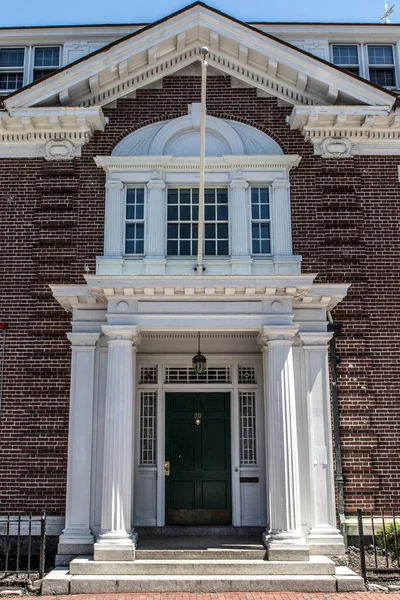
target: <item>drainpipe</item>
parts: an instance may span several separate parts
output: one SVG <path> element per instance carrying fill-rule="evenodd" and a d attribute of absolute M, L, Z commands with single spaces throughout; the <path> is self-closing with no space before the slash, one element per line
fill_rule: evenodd
<path fill-rule="evenodd" d="M 6 340 L 6 336 L 7 324 L 4 322 L 0 322 L 0 329 L 3 333 L 2 340 L 3 338 L 2 345 L 2 355 L 1 364 L 0 387 L 0 417 L 1 415 L 2 398 L 3 392 L 4 373 L 5 367 L 5 360 Z"/>
<path fill-rule="evenodd" d="M 340 326 L 334 323 L 330 310 L 327 314 L 329 322 L 328 328 L 333 334 L 330 343 L 330 368 L 332 387 L 332 400 L 333 428 L 335 451 L 336 481 L 337 493 L 337 504 L 340 530 L 343 536 L 345 547 L 347 551 L 347 533 L 345 520 L 344 501 L 344 483 L 340 435 L 339 400 L 337 366 L 340 362 L 337 356 L 336 347 L 336 335 L 340 330 Z"/>

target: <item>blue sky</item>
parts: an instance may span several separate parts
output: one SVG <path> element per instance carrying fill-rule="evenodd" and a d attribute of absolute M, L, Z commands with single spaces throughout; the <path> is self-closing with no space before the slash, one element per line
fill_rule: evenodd
<path fill-rule="evenodd" d="M 51 24 L 130 23 L 152 22 L 190 3 L 190 0 L 150 0 L 146 1 L 132 0 L 69 0 L 62 2 L 55 0 L 17 0 L 13 2 L 2 0 L 0 4 L 0 26 L 46 25 Z M 267 0 L 213 0 L 207 3 L 244 21 L 298 21 L 327 22 L 380 22 L 380 18 L 384 11 L 384 0 L 276 0 L 272 2 Z M 398 9 L 391 17 L 391 23 L 400 23 L 400 1 Z"/>

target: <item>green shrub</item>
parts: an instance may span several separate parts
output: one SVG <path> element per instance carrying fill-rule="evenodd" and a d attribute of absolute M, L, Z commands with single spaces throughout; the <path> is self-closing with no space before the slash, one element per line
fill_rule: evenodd
<path fill-rule="evenodd" d="M 385 552 L 385 548 L 391 558 L 395 559 L 399 557 L 400 553 L 400 523 L 396 522 L 396 531 L 393 521 L 383 528 L 376 531 L 376 536 L 379 547 Z M 397 551 L 396 549 L 395 530 L 397 537 Z M 386 549 L 385 546 L 385 542 L 384 529 L 386 536 Z"/>

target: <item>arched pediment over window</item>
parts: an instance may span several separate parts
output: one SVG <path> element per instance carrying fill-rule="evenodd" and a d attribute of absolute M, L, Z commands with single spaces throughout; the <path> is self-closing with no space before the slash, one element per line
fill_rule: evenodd
<path fill-rule="evenodd" d="M 153 124 L 138 130 L 127 136 L 117 145 L 112 153 L 113 156 L 166 156 L 189 157 L 199 155 L 200 141 L 200 104 L 191 104 L 189 108 L 189 114 L 176 119 Z M 282 149 L 270 136 L 250 126 L 234 121 L 221 119 L 206 115 L 206 156 L 249 155 L 283 155 Z"/>

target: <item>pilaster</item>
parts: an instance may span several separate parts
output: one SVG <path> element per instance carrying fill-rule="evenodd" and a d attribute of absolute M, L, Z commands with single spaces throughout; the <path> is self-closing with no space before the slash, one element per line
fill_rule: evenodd
<path fill-rule="evenodd" d="M 146 274 L 163 274 L 165 271 L 166 258 L 165 260 L 165 215 L 166 211 L 164 197 L 165 182 L 158 179 L 151 179 L 147 185 L 147 215 L 146 228 L 147 226 L 146 237 L 147 241 L 146 246 L 147 251 L 144 263 L 146 266 Z"/>
<path fill-rule="evenodd" d="M 336 526 L 332 441 L 328 360 L 328 343 L 333 334 L 326 332 L 317 333 L 301 333 L 300 337 L 303 343 L 305 371 L 305 379 L 307 394 L 309 441 L 310 454 L 311 494 L 312 501 L 310 509 L 311 517 L 311 529 L 308 540 L 312 554 L 344 554 L 345 550 L 342 536 Z"/>
<path fill-rule="evenodd" d="M 105 256 L 121 256 L 122 252 L 123 231 L 124 221 L 123 208 L 124 204 L 123 199 L 123 192 L 124 186 L 121 181 L 113 180 L 109 180 L 106 184 L 105 223 L 104 252 Z"/>
<path fill-rule="evenodd" d="M 251 273 L 251 260 L 250 251 L 248 201 L 247 196 L 248 182 L 241 179 L 235 179 L 230 182 L 231 194 L 230 200 L 231 208 L 230 213 L 231 235 L 230 249 L 231 253 L 232 274 L 247 274 Z"/>
<path fill-rule="evenodd" d="M 96 333 L 69 333 L 68 337 L 72 346 L 71 379 L 68 454 L 67 489 L 65 528 L 59 539 L 58 554 L 91 553 L 94 541 L 90 528 L 90 495 L 93 410 L 96 343 L 100 335 Z"/>
<path fill-rule="evenodd" d="M 101 532 L 94 549 L 94 560 L 134 560 L 134 552 L 137 540 L 137 535 L 132 528 L 132 505 L 133 473 L 134 389 L 134 376 L 136 369 L 136 346 L 141 342 L 136 326 L 102 326 L 103 332 L 108 338 L 108 352 L 105 421 L 103 479 L 101 522 Z"/>
<path fill-rule="evenodd" d="M 272 252 L 275 258 L 279 259 L 279 255 L 292 255 L 291 217 L 290 200 L 290 182 L 287 180 L 276 180 L 272 183 L 271 212 L 272 242 Z"/>
<path fill-rule="evenodd" d="M 269 560 L 308 560 L 309 556 L 308 546 L 302 534 L 300 512 L 299 462 L 298 452 L 293 359 L 292 349 L 293 341 L 298 327 L 288 326 L 277 326 L 275 327 L 264 327 L 259 337 L 259 341 L 263 346 L 264 382 L 264 391 L 266 422 L 267 456 L 269 488 L 269 515 L 270 527 L 265 536 Z"/>

